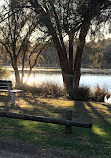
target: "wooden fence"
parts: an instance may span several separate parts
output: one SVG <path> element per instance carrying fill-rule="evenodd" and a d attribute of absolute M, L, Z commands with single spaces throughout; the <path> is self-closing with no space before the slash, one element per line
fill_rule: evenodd
<path fill-rule="evenodd" d="M 92 126 L 92 124 L 91 123 L 83 122 L 72 121 L 72 111 L 70 110 L 66 110 L 66 119 L 65 119 L 49 118 L 41 116 L 28 115 L 24 114 L 20 114 L 3 111 L 0 111 L 0 117 L 4 117 L 17 119 L 28 120 L 41 122 L 48 123 L 56 124 L 61 125 L 65 125 L 65 133 L 70 134 L 72 133 L 72 126 L 79 127 L 87 128 L 91 128 Z"/>

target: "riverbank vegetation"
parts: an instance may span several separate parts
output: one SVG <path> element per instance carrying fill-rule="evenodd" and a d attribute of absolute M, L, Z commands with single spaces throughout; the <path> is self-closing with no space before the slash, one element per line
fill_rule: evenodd
<path fill-rule="evenodd" d="M 28 91 L 28 93 L 32 93 L 32 94 L 44 97 L 52 98 L 56 98 L 63 97 L 70 100 L 70 99 L 65 88 L 63 88 L 59 86 L 56 84 L 49 82 L 45 82 L 37 86 L 35 85 L 31 86 L 26 84 L 16 84 L 16 85 L 15 89 L 16 88 L 20 89 L 27 93 Z M 87 86 L 80 86 L 77 91 L 76 93 L 75 100 L 82 101 L 91 101 L 100 102 L 104 102 L 104 98 L 107 93 L 108 90 L 104 88 L 100 88 L 98 85 L 94 88 L 96 89 L 91 90 L 91 88 Z"/>
<path fill-rule="evenodd" d="M 17 120 L 4 118 L 0 118 L 0 139 L 11 141 L 15 141 L 24 142 L 29 144 L 33 144 L 37 146 L 41 146 L 44 150 L 47 149 L 54 148 L 58 151 L 61 151 L 65 153 L 65 157 L 67 154 L 67 158 L 73 156 L 71 157 L 77 156 L 77 157 L 81 156 L 90 158 L 95 157 L 100 158 L 106 158 L 111 157 L 111 106 L 108 104 L 91 102 L 75 101 L 71 101 L 64 98 L 47 98 L 34 95 L 30 93 L 19 94 L 16 98 L 16 105 L 11 107 L 11 101 L 9 96 L 4 95 L 0 96 L 0 110 L 11 112 L 41 116 L 59 118 L 65 119 L 65 112 L 67 108 L 73 110 L 73 120 L 83 122 L 91 122 L 93 125 L 92 129 L 88 129 L 73 127 L 73 133 L 70 135 L 66 135 L 64 132 L 64 126 L 36 122 Z"/>
<path fill-rule="evenodd" d="M 30 92 L 35 95 L 48 97 L 49 98 L 65 97 L 67 97 L 67 94 L 65 89 L 61 87 L 56 84 L 49 82 L 45 82 L 37 86 L 34 85 L 32 86 L 25 84 L 20 83 L 22 84 L 16 84 L 15 88 L 20 89 L 27 93 L 27 92 L 30 93 Z"/>

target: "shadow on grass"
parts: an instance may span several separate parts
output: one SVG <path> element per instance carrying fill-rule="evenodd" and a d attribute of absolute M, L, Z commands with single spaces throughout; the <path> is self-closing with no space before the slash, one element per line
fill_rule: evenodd
<path fill-rule="evenodd" d="M 110 136 L 111 132 L 110 134 L 111 126 L 110 128 L 111 124 L 111 105 L 96 103 L 90 102 L 92 103 L 88 102 L 80 102 L 75 101 L 74 112 L 74 118 L 79 121 L 81 120 L 87 122 L 93 122 L 91 123 L 95 126 L 98 126 L 98 129 L 99 127 L 101 128 L 101 132 L 100 132 L 102 136 L 102 131 L 104 131 L 103 134 L 104 136 L 106 132 L 107 137 L 108 136 Z M 99 135 L 99 130 L 98 131 L 97 135 L 98 133 Z"/>
<path fill-rule="evenodd" d="M 109 158 L 111 155 L 111 105 L 98 103 L 88 102 L 83 102 L 75 101 L 74 112 L 74 119 L 85 122 L 92 122 L 93 126 L 91 130 L 85 129 L 82 128 L 81 130 L 77 128 L 74 128 L 74 132 L 76 136 L 77 137 L 84 140 L 84 143 L 82 140 L 83 145 L 78 144 L 78 147 L 81 151 L 87 149 L 87 153 L 89 151 L 90 154 L 95 155 L 98 157 L 107 157 Z"/>
<path fill-rule="evenodd" d="M 41 144 L 45 146 L 50 146 L 70 150 L 76 154 L 81 154 L 89 157 L 89 155 L 95 156 L 98 157 L 110 157 L 111 155 L 111 114 L 110 116 L 111 109 L 111 105 L 103 104 L 102 102 L 102 104 L 91 102 L 74 101 L 74 102 L 71 108 L 73 109 L 73 120 L 83 122 L 89 122 L 93 123 L 93 127 L 92 129 L 88 129 L 73 127 L 73 134 L 71 135 L 65 135 L 64 132 L 64 126 L 55 125 L 36 122 L 17 120 L 13 120 L 1 118 L 1 126 L 0 137 L 4 136 L 8 137 L 12 139 L 27 141 L 34 144 Z M 25 94 L 22 97 L 26 104 L 26 107 L 24 106 L 17 105 L 13 107 L 9 105 L 7 101 L 3 100 L 4 105 L 1 106 L 1 110 L 9 111 L 13 112 L 15 111 L 24 114 L 36 115 L 40 116 L 41 115 L 46 117 L 65 118 L 65 110 L 69 107 L 59 106 L 54 106 L 49 102 L 44 101 L 46 100 L 39 100 L 36 96 L 32 95 L 28 96 L 29 95 Z M 5 126 L 8 130 L 4 130 Z M 58 99 L 58 103 L 59 105 L 59 101 Z"/>
<path fill-rule="evenodd" d="M 18 104 L 14 105 L 16 106 L 11 106 L 10 102 L 8 100 L 7 102 L 6 95 L 4 100 L 2 96 L 2 106 L 1 104 L 0 109 L 5 111 L 12 112 L 18 112 L 22 114 L 27 114 L 41 116 L 50 117 L 61 118 L 65 118 L 65 109 L 67 109 L 67 107 L 59 106 L 54 106 L 51 104 L 44 101 L 39 101 L 41 100 L 36 97 L 38 96 L 32 95 L 34 94 L 30 95 L 30 96 L 24 93 L 24 94 L 21 95 L 23 96 L 18 96 L 19 100 L 22 98 L 23 100 L 23 104 L 22 101 Z M 25 105 L 25 106 L 23 105 L 24 103 Z"/>
<path fill-rule="evenodd" d="M 0 95 L 0 105 L 4 105 L 2 106 L 7 107 L 10 103 L 11 98 L 10 95 Z"/>

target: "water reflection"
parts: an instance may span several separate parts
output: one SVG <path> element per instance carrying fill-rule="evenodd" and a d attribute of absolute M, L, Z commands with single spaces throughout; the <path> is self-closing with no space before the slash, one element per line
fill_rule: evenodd
<path fill-rule="evenodd" d="M 96 87 L 98 84 L 100 88 L 104 88 L 110 91 L 111 93 L 111 75 L 99 75 L 85 74 L 87 75 L 82 75 L 81 77 L 80 84 L 82 85 L 86 85 L 92 88 L 92 87 Z"/>
<path fill-rule="evenodd" d="M 91 87 L 91 88 L 96 86 L 99 85 L 101 89 L 102 88 L 105 88 L 109 90 L 111 93 L 111 75 L 100 75 L 84 74 L 86 75 L 82 75 L 80 81 L 80 85 L 85 85 Z M 32 73 L 32 74 L 29 79 L 28 81 L 29 82 L 27 83 L 32 85 L 34 83 L 35 85 L 39 85 L 45 82 L 49 82 L 57 84 L 62 87 L 63 87 L 63 83 L 62 76 L 60 73 L 41 73 L 35 72 L 37 73 Z M 15 83 L 15 79 L 14 74 L 13 72 L 10 77 L 8 79 L 12 80 L 13 83 Z M 25 75 L 24 81 L 26 80 L 26 76 Z M 27 76 L 27 73 L 26 74 Z"/>
<path fill-rule="evenodd" d="M 49 82 L 57 84 L 61 87 L 63 87 L 63 84 L 62 75 L 59 73 L 54 74 L 56 73 L 39 73 L 35 72 L 37 73 L 32 73 L 28 81 L 28 84 L 33 85 L 34 82 L 35 85 L 39 85 L 45 82 Z M 12 80 L 12 81 L 15 85 L 15 79 L 13 71 L 11 75 L 11 77 L 10 75 L 8 79 Z M 25 72 L 24 83 L 26 80 L 27 72 L 26 74 Z"/>
<path fill-rule="evenodd" d="M 29 85 L 35 85 L 36 84 L 36 80 L 35 77 L 30 77 L 27 79 L 26 75 L 23 79 L 24 84 L 25 82 Z"/>

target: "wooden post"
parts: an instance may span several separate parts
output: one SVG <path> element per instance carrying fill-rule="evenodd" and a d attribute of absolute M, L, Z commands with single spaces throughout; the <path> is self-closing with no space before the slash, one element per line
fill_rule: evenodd
<path fill-rule="evenodd" d="M 12 106 L 16 105 L 15 104 L 15 93 L 10 94 L 12 95 Z"/>
<path fill-rule="evenodd" d="M 4 117 L 17 119 L 28 120 L 41 122 L 50 123 L 62 125 L 69 126 L 67 127 L 71 126 L 69 127 L 73 126 L 78 127 L 88 128 L 92 128 L 92 124 L 90 123 L 84 122 L 80 122 L 68 120 L 59 119 L 55 118 L 49 118 L 41 116 L 30 115 L 24 114 L 13 113 L 4 111 L 0 111 L 0 117 Z"/>
<path fill-rule="evenodd" d="M 11 105 L 14 106 L 15 104 L 15 93 L 11 92 L 11 88 L 9 82 L 7 81 L 8 86 L 8 90 L 11 95 Z"/>
<path fill-rule="evenodd" d="M 66 110 L 66 120 L 72 120 L 72 110 Z M 72 127 L 73 126 L 67 125 L 65 127 L 65 133 L 68 134 L 72 134 Z"/>

